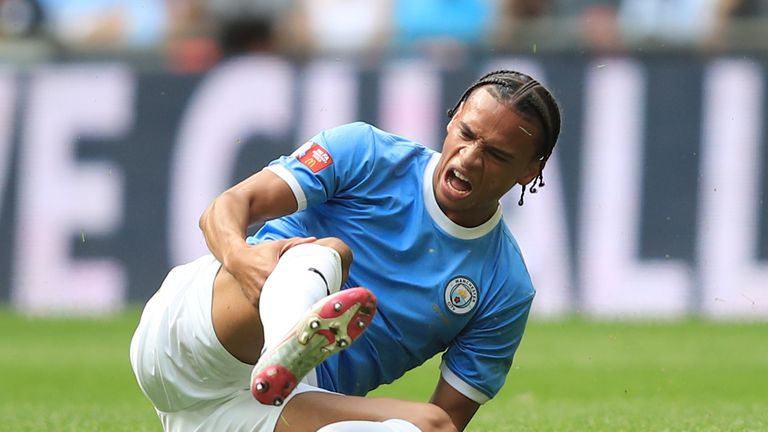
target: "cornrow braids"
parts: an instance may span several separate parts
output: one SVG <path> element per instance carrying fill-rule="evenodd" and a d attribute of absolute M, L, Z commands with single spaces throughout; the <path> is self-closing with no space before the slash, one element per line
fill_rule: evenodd
<path fill-rule="evenodd" d="M 533 181 L 530 188 L 530 193 L 536 193 L 538 189 L 544 186 L 543 169 L 552 153 L 559 137 L 561 125 L 561 117 L 558 103 L 549 91 L 537 81 L 528 75 L 519 72 L 508 70 L 498 70 L 484 75 L 467 88 L 455 106 L 446 112 L 451 119 L 461 105 L 478 88 L 488 86 L 491 94 L 498 100 L 523 115 L 537 120 L 542 126 L 544 136 L 540 143 L 537 155 L 540 162 L 540 167 L 538 175 Z M 523 185 L 518 205 L 523 206 L 527 185 Z"/>

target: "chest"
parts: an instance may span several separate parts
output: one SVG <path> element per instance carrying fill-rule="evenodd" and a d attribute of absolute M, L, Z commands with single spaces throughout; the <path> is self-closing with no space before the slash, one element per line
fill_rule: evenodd
<path fill-rule="evenodd" d="M 415 335 L 414 340 L 421 339 L 424 344 L 437 344 L 436 347 L 445 345 L 459 334 L 480 308 L 483 299 L 491 289 L 484 275 L 486 244 L 477 244 L 470 247 L 447 240 L 425 226 L 423 230 L 404 229 L 389 237 L 354 245 L 355 260 L 350 271 L 349 286 L 363 286 L 372 290 L 379 300 L 380 314 L 388 326 L 388 330 Z M 408 235 L 412 230 L 415 235 Z"/>

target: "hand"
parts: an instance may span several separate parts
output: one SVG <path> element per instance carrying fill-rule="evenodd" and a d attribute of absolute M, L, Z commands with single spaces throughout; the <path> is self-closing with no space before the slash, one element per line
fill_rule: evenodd
<path fill-rule="evenodd" d="M 244 243 L 240 246 L 234 247 L 227 254 L 223 263 L 224 268 L 237 279 L 243 292 L 253 306 L 258 307 L 261 290 L 267 277 L 271 274 L 282 254 L 289 249 L 300 244 L 316 242 L 316 237 L 294 237 L 287 239 L 268 241 L 254 245 L 248 245 Z"/>

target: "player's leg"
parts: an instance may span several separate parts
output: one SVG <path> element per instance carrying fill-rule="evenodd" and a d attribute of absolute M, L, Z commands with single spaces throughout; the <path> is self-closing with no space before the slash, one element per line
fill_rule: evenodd
<path fill-rule="evenodd" d="M 285 336 L 287 323 L 297 323 L 296 314 L 305 315 L 307 304 L 339 288 L 341 281 L 336 281 L 339 272 L 331 270 L 334 266 L 326 253 L 301 245 L 293 248 L 293 253 L 286 252 L 263 288 L 259 306 L 261 314 L 249 315 L 253 309 L 236 283 L 225 282 L 215 288 L 214 301 L 214 314 L 219 299 L 231 299 L 231 305 L 219 300 L 220 311 L 229 319 L 233 318 L 232 309 L 243 308 L 245 321 L 230 320 L 229 325 L 238 326 L 249 320 L 254 324 L 250 329 L 261 329 L 264 322 L 264 345 L 273 347 L 274 335 Z M 315 431 L 322 426 L 344 427 L 335 423 L 356 419 L 366 421 L 371 430 L 389 419 L 403 419 L 399 422 L 391 422 L 387 424 L 390 429 L 408 431 L 416 427 L 424 431 L 452 431 L 453 426 L 447 414 L 438 407 L 430 404 L 378 398 L 366 398 L 345 396 L 318 391 L 312 391 L 293 395 L 285 407 L 272 407 L 261 405 L 253 398 L 241 397 L 236 406 L 247 408 L 239 412 L 253 413 L 268 410 L 281 413 L 275 431 Z M 339 239 L 320 239 L 314 244 L 325 246 L 337 252 L 341 262 L 342 279 L 346 276 L 352 257 L 348 248 Z M 296 291 L 296 275 L 303 275 L 302 287 L 311 286 L 315 287 L 299 296 Z M 231 412 L 234 406 L 221 408 L 222 418 L 232 419 L 239 417 Z M 302 306 L 286 308 L 286 306 L 304 302 Z M 223 344 L 233 354 L 236 349 Z M 214 318 L 217 333 L 222 340 L 219 329 Z M 250 335 L 251 340 L 259 340 L 257 335 Z M 318 268 L 323 277 L 316 277 Z M 304 272 L 310 267 L 314 269 L 309 272 Z M 228 291 L 233 285 L 236 290 Z M 276 316 L 270 312 L 279 312 Z"/>
<path fill-rule="evenodd" d="M 321 428 L 316 432 L 422 432 L 416 426 L 409 422 L 399 419 L 392 419 L 381 422 L 354 420 L 344 421 L 330 424 Z"/>
<path fill-rule="evenodd" d="M 456 429 L 447 413 L 437 406 L 433 404 L 385 398 L 361 397 L 322 392 L 304 392 L 293 397 L 286 404 L 275 427 L 275 432 L 307 431 L 342 432 L 349 430 L 376 432 L 413 432 L 417 430 L 425 432 L 455 432 Z M 353 426 L 357 429 L 348 429 Z"/>
<path fill-rule="evenodd" d="M 242 390 L 222 403 L 213 411 L 207 413 L 200 419 L 198 411 L 167 414 L 172 431 L 196 430 L 200 432 L 215 431 L 246 432 L 314 432 L 320 429 L 324 432 L 346 432 L 350 430 L 357 432 L 457 432 L 447 414 L 436 405 L 383 398 L 368 398 L 336 394 L 301 383 L 283 406 L 264 405 L 255 400 L 247 390 Z"/>
<path fill-rule="evenodd" d="M 404 418 L 425 431 L 442 430 L 434 427 L 442 411 L 431 405 L 385 399 L 366 399 L 353 397 L 349 401 L 338 395 L 329 395 L 317 389 L 306 394 L 294 392 L 296 405 L 281 407 L 262 405 L 241 386 L 247 381 L 250 368 L 225 350 L 211 325 L 215 308 L 212 303 L 211 287 L 215 277 L 221 279 L 222 272 L 216 273 L 220 266 L 212 257 L 207 257 L 204 266 L 193 266 L 178 274 L 178 283 L 172 284 L 184 290 L 159 290 L 170 302 L 156 313 L 150 314 L 156 318 L 139 327 L 152 329 L 152 337 L 139 337 L 132 346 L 132 365 L 136 347 L 137 369 L 151 375 L 152 379 L 163 381 L 154 386 L 161 391 L 171 385 L 173 397 L 180 396 L 179 401 L 167 407 L 163 405 L 167 391 L 152 399 L 157 408 L 173 411 L 159 412 L 167 431 L 188 430 L 194 425 L 200 425 L 200 430 L 273 431 L 278 418 L 289 419 L 293 427 L 280 429 L 287 431 L 314 431 L 320 427 L 346 420 L 361 419 L 377 422 L 392 418 Z M 172 355 L 159 376 L 154 361 L 157 353 L 167 354 L 169 348 L 182 350 Z M 239 286 L 235 286 L 240 296 L 228 306 L 239 307 L 245 304 L 253 308 L 239 290 Z M 177 337 L 182 339 L 158 340 L 160 336 Z M 179 359 L 192 359 L 196 360 L 179 365 Z M 247 337 L 261 339 L 261 335 L 251 335 Z M 188 376 L 192 371 L 201 376 Z M 334 398 L 325 401 L 323 395 Z M 259 332 L 261 326 L 256 313 Z M 314 408 L 306 409 L 307 402 Z M 200 400 L 200 395 L 206 393 L 206 397 Z M 286 416 L 280 416 L 284 407 Z M 443 412 L 443 420 L 448 418 Z"/>
<path fill-rule="evenodd" d="M 271 321 L 265 318 L 263 312 L 269 307 L 280 308 L 281 304 L 261 304 L 262 317 L 265 331 L 265 345 L 266 349 L 252 371 L 251 390 L 254 397 L 262 403 L 281 406 L 299 381 L 311 372 L 325 359 L 346 348 L 361 335 L 369 325 L 376 311 L 376 301 L 374 295 L 366 288 L 350 288 L 322 298 L 304 313 L 292 329 L 287 332 L 281 331 L 283 337 L 278 344 L 271 344 L 269 335 Z M 265 284 L 264 293 L 280 288 L 269 287 Z"/>
<path fill-rule="evenodd" d="M 339 291 L 346 277 L 352 258 L 352 253 L 345 243 L 335 238 L 321 238 L 312 243 L 302 244 L 293 247 L 284 252 L 275 268 L 265 282 L 260 295 L 259 310 L 265 339 L 262 353 L 270 350 L 280 343 L 296 324 L 315 303 L 322 298 Z"/>
<path fill-rule="evenodd" d="M 130 345 L 130 361 L 139 386 L 157 410 L 166 431 L 178 431 L 191 430 L 220 405 L 222 400 L 226 400 L 236 393 L 241 392 L 253 367 L 238 360 L 225 351 L 213 331 L 211 323 L 212 289 L 214 279 L 220 267 L 219 263 L 212 255 L 206 255 L 192 262 L 176 267 L 170 271 L 161 286 L 145 306 Z"/>

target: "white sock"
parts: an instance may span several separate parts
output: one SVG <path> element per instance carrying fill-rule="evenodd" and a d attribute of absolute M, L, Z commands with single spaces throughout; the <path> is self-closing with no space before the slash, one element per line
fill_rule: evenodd
<path fill-rule="evenodd" d="M 330 293 L 339 292 L 342 276 L 341 259 L 337 251 L 329 247 L 309 243 L 292 247 L 282 255 L 274 270 L 266 280 L 262 289 L 259 308 L 264 332 L 264 348 L 262 352 L 265 352 L 281 342 L 286 335 L 313 304 Z"/>
<path fill-rule="evenodd" d="M 404 420 L 398 419 L 391 419 L 383 422 L 365 421 L 346 421 L 329 424 L 317 430 L 317 432 L 421 432 L 421 430 L 413 424 Z"/>

